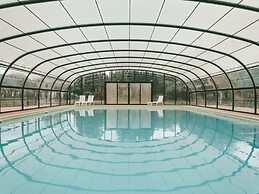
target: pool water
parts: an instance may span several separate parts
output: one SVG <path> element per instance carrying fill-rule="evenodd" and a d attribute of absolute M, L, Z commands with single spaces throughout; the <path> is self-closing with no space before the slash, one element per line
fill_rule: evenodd
<path fill-rule="evenodd" d="M 73 110 L 17 122 L 6 125 L 2 125 L 0 130 L 0 194 L 12 193 L 29 194 L 45 193 L 49 194 L 70 193 L 178 193 L 186 194 L 191 193 L 203 194 L 218 193 L 222 194 L 241 193 L 259 193 L 259 126 L 255 123 L 228 118 L 222 119 L 218 117 L 188 111 L 176 110 Z"/>

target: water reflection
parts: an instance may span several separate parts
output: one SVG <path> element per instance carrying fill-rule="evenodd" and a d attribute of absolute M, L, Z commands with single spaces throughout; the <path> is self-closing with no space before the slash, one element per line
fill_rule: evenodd
<path fill-rule="evenodd" d="M 86 111 L 84 116 L 80 115 L 79 111 L 71 111 L 23 121 L 1 126 L 0 135 L 0 193 L 16 193 L 20 194 L 29 193 L 107 193 L 207 193 L 258 193 L 259 169 L 259 143 L 258 126 L 246 122 L 235 120 L 223 120 L 213 117 L 193 113 L 186 111 L 163 111 L 163 118 L 158 112 L 126 111 L 117 111 L 109 113 L 99 110 L 94 110 L 91 117 Z M 104 141 L 105 130 L 118 133 L 111 138 L 117 138 L 116 142 Z M 118 119 L 123 114 L 128 115 L 128 121 Z M 107 115 L 111 118 L 116 118 L 113 122 L 107 123 Z M 142 116 L 146 123 L 138 122 Z M 153 137 L 157 137 L 156 141 L 151 141 Z M 137 128 L 127 128 L 128 126 Z M 136 123 L 132 124 L 133 119 Z"/>
<path fill-rule="evenodd" d="M 111 141 L 129 141 L 133 142 L 138 141 L 145 141 L 173 137 L 180 134 L 181 130 L 185 130 L 184 129 L 186 125 L 187 112 L 181 112 L 162 110 L 93 110 L 90 109 L 86 110 L 79 110 L 75 115 L 71 115 L 71 123 L 73 123 L 73 128 L 81 135 L 86 137 L 99 139 Z"/>

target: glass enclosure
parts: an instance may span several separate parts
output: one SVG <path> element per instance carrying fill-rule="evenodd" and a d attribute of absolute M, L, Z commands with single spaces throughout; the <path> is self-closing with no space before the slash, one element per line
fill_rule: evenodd
<path fill-rule="evenodd" d="M 220 1 L 185 1 L 181 0 L 171 1 L 156 0 L 151 5 L 149 1 L 125 0 L 107 2 L 103 0 L 89 1 L 58 0 L 26 1 L 5 0 L 0 2 L 0 113 L 6 112 L 73 104 L 78 100 L 79 95 L 95 95 L 95 104 L 105 104 L 105 96 L 109 95 L 106 102 L 124 104 L 145 104 L 150 98 L 156 101 L 159 95 L 164 95 L 164 104 L 183 105 L 189 105 L 230 110 L 258 114 L 259 68 L 259 39 L 258 34 L 259 6 L 257 1 L 244 1 L 237 2 L 224 0 Z M 131 82 L 131 88 L 121 83 L 116 86 L 118 90 L 105 92 L 105 82 Z M 153 87 L 136 84 L 151 82 Z M 210 14 L 205 16 L 205 12 Z"/>

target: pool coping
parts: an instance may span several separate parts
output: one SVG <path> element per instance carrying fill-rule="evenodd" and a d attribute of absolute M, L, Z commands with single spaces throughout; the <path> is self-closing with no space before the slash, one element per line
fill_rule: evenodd
<path fill-rule="evenodd" d="M 28 118 L 35 118 L 46 115 L 51 115 L 60 112 L 71 110 L 84 110 L 91 109 L 100 110 L 104 109 L 111 110 L 120 109 L 118 110 L 127 109 L 132 110 L 137 109 L 155 111 L 163 109 L 164 110 L 182 110 L 194 112 L 201 114 L 210 115 L 215 117 L 215 116 L 221 119 L 226 119 L 225 117 L 236 119 L 249 122 L 250 121 L 255 122 L 259 124 L 259 115 L 237 112 L 211 108 L 207 107 L 201 107 L 185 105 L 168 105 L 158 106 L 136 105 L 100 105 L 86 106 L 64 105 L 66 106 L 50 107 L 39 109 L 34 109 L 14 112 L 4 113 L 0 113 L 0 124 L 6 124 L 14 122 L 23 119 Z"/>

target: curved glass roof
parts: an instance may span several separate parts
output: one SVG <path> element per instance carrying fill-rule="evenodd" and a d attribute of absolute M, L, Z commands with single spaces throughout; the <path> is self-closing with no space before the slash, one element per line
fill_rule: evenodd
<path fill-rule="evenodd" d="M 259 64 L 259 2 L 254 0 L 226 0 L 222 1 L 208 0 L 152 0 L 121 0 L 65 0 L 61 1 L 53 0 L 2 0 L 0 6 L 0 59 L 1 87 L 15 83 L 10 82 L 10 77 L 23 78 L 14 84 L 20 87 L 31 87 L 27 80 L 35 80 L 36 84 L 32 87 L 44 88 L 45 83 L 53 83 L 52 88 L 57 84 L 66 82 L 64 89 L 74 80 L 84 74 L 115 69 L 128 69 L 151 70 L 176 76 L 186 82 L 198 83 L 203 78 L 210 78 L 214 88 L 220 86 L 220 80 L 225 79 L 231 88 L 255 87 L 259 84 L 259 80 L 256 71 Z M 240 74 L 230 73 L 235 70 L 242 70 Z M 216 75 L 223 75 L 221 79 L 216 79 Z"/>

